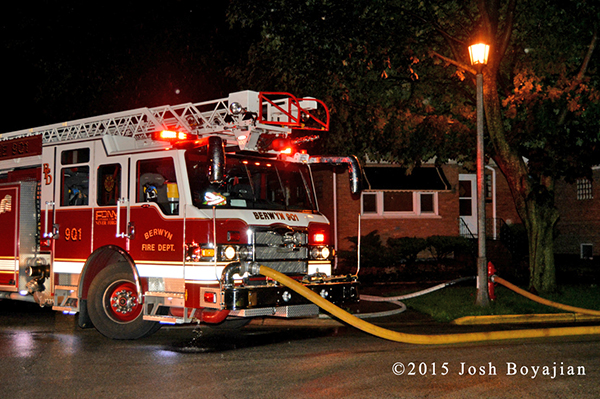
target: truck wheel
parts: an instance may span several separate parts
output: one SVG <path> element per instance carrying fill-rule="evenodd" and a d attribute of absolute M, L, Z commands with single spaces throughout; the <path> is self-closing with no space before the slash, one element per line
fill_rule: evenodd
<path fill-rule="evenodd" d="M 88 299 L 87 303 L 89 316 L 96 329 L 102 334 L 112 339 L 136 339 L 147 336 L 159 330 L 160 324 L 156 322 L 144 321 L 142 315 L 143 306 L 139 300 L 141 295 L 137 291 L 129 265 L 116 263 L 105 268 L 95 277 L 90 286 L 88 293 Z"/>

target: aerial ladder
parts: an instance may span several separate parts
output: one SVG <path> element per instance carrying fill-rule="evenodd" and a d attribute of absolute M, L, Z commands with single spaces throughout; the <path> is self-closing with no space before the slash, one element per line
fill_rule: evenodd
<path fill-rule="evenodd" d="M 228 98 L 195 103 L 186 103 L 174 106 L 168 105 L 151 108 L 141 108 L 39 127 L 0 134 L 0 141 L 40 135 L 44 144 L 87 139 L 100 136 L 110 136 L 136 139 L 139 147 L 149 140 L 153 139 L 156 132 L 166 131 L 191 134 L 199 137 L 216 136 L 222 138 L 226 146 L 238 146 L 240 150 L 261 151 L 261 144 L 260 136 L 264 134 L 286 138 L 294 129 L 328 131 L 330 118 L 328 109 L 322 101 L 312 98 L 298 98 L 288 93 L 243 91 L 230 94 Z"/>
<path fill-rule="evenodd" d="M 330 120 L 329 108 L 321 101 L 315 98 L 298 98 L 289 93 L 271 92 L 239 91 L 221 99 L 195 103 L 186 103 L 173 106 L 167 105 L 150 108 L 141 108 L 0 134 L 0 143 L 16 139 L 33 141 L 40 150 L 42 145 L 102 137 L 109 154 L 151 149 L 157 146 L 170 146 L 159 138 L 158 132 L 167 132 L 178 137 L 205 139 L 218 136 L 226 147 L 253 152 L 279 154 L 293 162 L 342 164 L 348 165 L 352 193 L 359 193 L 362 172 L 358 161 L 354 156 L 342 157 L 311 157 L 306 154 L 291 153 L 291 147 L 318 139 L 319 135 L 307 135 L 293 139 L 289 138 L 293 130 L 325 132 L 329 130 Z M 0 154 L 0 159 L 11 159 Z"/>

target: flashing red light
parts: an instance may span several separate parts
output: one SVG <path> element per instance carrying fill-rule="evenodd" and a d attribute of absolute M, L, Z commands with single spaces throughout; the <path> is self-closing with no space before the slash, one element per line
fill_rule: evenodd
<path fill-rule="evenodd" d="M 282 154 L 291 154 L 293 153 L 293 149 L 291 140 L 287 138 L 276 138 L 271 143 L 269 148 Z"/>
<path fill-rule="evenodd" d="M 324 233 L 322 232 L 318 232 L 313 235 L 313 239 L 314 243 L 324 243 L 326 238 Z"/>
<path fill-rule="evenodd" d="M 162 130 L 159 135 L 161 139 L 171 140 L 175 139 L 180 140 L 185 140 L 189 137 L 186 133 L 180 132 L 171 131 L 167 130 Z"/>

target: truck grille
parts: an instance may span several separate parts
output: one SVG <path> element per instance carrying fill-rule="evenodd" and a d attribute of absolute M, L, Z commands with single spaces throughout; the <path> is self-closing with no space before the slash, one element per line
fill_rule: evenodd
<path fill-rule="evenodd" d="M 293 230 L 287 227 L 282 227 L 277 229 L 265 231 L 257 230 L 254 234 L 254 245 L 255 261 L 282 273 L 289 274 L 302 273 L 306 273 L 308 269 L 308 262 L 307 233 L 303 231 Z"/>

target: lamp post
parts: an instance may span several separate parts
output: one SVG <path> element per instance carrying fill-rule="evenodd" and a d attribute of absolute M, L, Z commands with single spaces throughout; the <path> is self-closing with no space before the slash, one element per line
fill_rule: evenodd
<path fill-rule="evenodd" d="M 484 180 L 485 176 L 484 161 L 484 143 L 483 132 L 484 122 L 483 99 L 483 80 L 482 69 L 487 64 L 489 52 L 489 45 L 481 43 L 469 46 L 469 53 L 471 64 L 476 68 L 477 116 L 477 206 L 478 238 L 477 277 L 477 293 L 476 304 L 480 306 L 489 306 L 490 301 L 487 282 L 488 278 L 486 255 L 486 226 Z"/>

